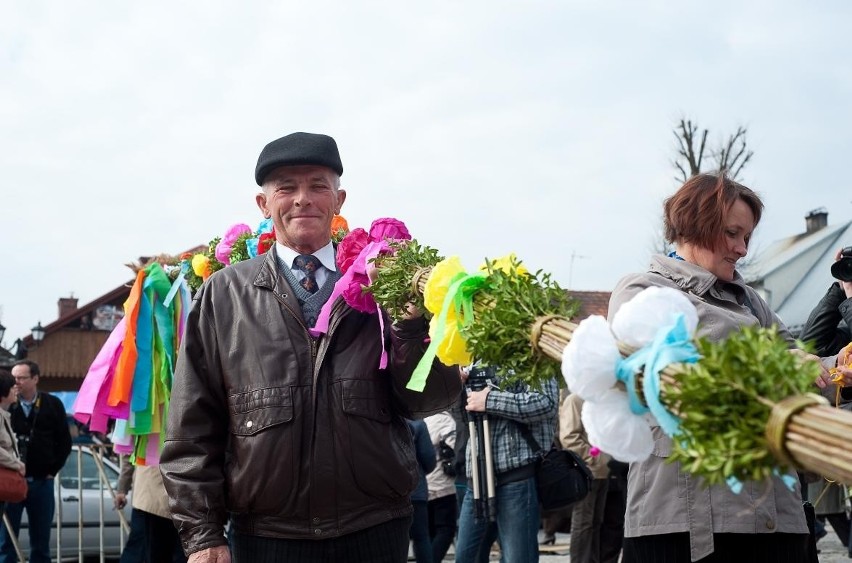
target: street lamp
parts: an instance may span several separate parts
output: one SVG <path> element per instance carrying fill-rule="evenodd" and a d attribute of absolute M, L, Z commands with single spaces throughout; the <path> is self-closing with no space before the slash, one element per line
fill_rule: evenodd
<path fill-rule="evenodd" d="M 31 329 L 33 339 L 37 344 L 43 341 L 45 335 L 45 331 L 39 320 L 36 326 Z"/>

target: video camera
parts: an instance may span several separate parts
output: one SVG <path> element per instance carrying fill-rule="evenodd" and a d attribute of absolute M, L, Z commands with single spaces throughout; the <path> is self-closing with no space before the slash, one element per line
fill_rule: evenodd
<path fill-rule="evenodd" d="M 841 281 L 848 282 L 852 282 L 852 245 L 841 249 L 841 258 L 831 266 L 831 273 L 833 277 Z"/>
<path fill-rule="evenodd" d="M 497 378 L 495 368 L 492 366 L 480 366 L 476 365 L 470 369 L 468 373 L 467 385 L 471 391 L 479 391 L 486 388 L 490 382 L 495 382 Z"/>

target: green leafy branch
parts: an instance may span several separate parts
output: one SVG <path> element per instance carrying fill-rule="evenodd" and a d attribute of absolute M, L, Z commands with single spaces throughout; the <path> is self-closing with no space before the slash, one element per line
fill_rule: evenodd
<path fill-rule="evenodd" d="M 761 480 L 767 478 L 776 470 L 778 462 L 770 455 L 765 436 L 765 427 L 774 404 L 792 395 L 800 395 L 813 389 L 813 383 L 819 374 L 819 366 L 814 362 L 804 362 L 788 349 L 788 343 L 779 337 L 775 328 L 748 327 L 732 334 L 722 343 L 713 343 L 701 338 L 696 343 L 702 358 L 698 363 L 690 364 L 675 375 L 676 384 L 665 387 L 665 403 L 682 406 L 681 434 L 674 439 L 674 450 L 670 460 L 682 462 L 686 471 L 702 477 L 709 483 L 721 483 L 732 477 L 743 480 Z"/>
<path fill-rule="evenodd" d="M 561 382 L 560 365 L 533 347 L 530 336 L 532 327 L 538 318 L 549 315 L 556 315 L 571 318 L 580 306 L 547 274 L 539 271 L 534 274 L 519 272 L 520 262 L 513 259 L 507 271 L 494 267 L 494 261 L 487 261 L 488 281 L 476 303 L 473 322 L 462 330 L 473 357 L 501 368 L 509 382 L 522 381 L 534 388 L 539 388 L 544 381 L 554 377 Z"/>
<path fill-rule="evenodd" d="M 379 255 L 374 261 L 379 272 L 378 279 L 365 289 L 373 294 L 374 299 L 381 304 L 394 320 L 400 320 L 406 314 L 408 305 L 412 303 L 428 315 L 423 300 L 422 294 L 414 289 L 413 282 L 416 275 L 423 269 L 433 266 L 443 260 L 436 249 L 419 244 L 415 239 L 408 241 L 396 241 L 388 243 L 395 253 Z"/>

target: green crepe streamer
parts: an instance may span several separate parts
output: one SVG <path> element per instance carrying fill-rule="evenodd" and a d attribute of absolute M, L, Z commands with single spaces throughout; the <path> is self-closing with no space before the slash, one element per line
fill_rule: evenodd
<path fill-rule="evenodd" d="M 454 307 L 458 319 L 463 319 L 464 323 L 459 322 L 459 328 L 467 327 L 473 320 L 473 297 L 479 290 L 487 284 L 488 274 L 484 272 L 479 272 L 472 274 L 460 273 L 453 277 L 444 300 L 439 314 L 433 318 L 432 322 L 436 323 L 434 329 L 434 336 L 406 386 L 407 389 L 422 392 L 425 387 L 427 378 L 439 347 L 445 336 L 448 315 L 451 306 Z"/>

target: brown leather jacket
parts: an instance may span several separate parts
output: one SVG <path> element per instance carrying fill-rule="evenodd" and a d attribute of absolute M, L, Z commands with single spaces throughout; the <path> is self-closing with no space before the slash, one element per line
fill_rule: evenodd
<path fill-rule="evenodd" d="M 435 362 L 423 394 L 404 388 L 426 345 L 427 323 L 421 318 L 396 323 L 384 333 L 389 359 L 387 370 L 378 370 L 381 349 L 379 317 L 350 309 L 340 298 L 334 305 L 328 334 L 313 340 L 304 323 L 300 308 L 285 278 L 278 272 L 274 248 L 264 256 L 230 266 L 214 274 L 195 296 L 177 364 L 161 466 L 173 516 L 188 554 L 225 543 L 223 531 L 230 512 L 233 528 L 245 534 L 281 538 L 324 539 L 358 531 L 411 513 L 409 496 L 418 479 L 412 439 L 403 417 L 422 417 L 448 408 L 460 394 L 458 371 Z"/>

